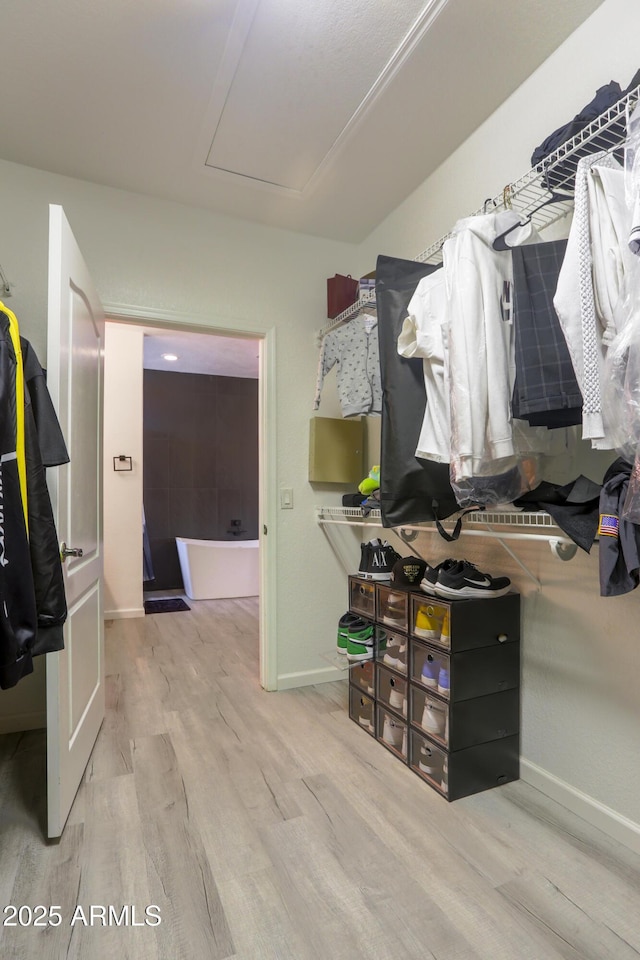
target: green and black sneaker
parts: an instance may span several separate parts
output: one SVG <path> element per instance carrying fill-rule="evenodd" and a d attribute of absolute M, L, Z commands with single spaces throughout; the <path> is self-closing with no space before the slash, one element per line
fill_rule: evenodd
<path fill-rule="evenodd" d="M 361 618 L 357 618 L 356 622 L 352 623 L 348 628 L 347 643 L 347 658 L 351 661 L 359 661 L 373 659 L 374 647 L 374 628 L 372 623 Z"/>
<path fill-rule="evenodd" d="M 349 628 L 351 625 L 360 619 L 357 615 L 347 612 L 340 618 L 338 627 L 337 638 L 337 652 L 343 655 L 347 655 L 347 643 Z"/>

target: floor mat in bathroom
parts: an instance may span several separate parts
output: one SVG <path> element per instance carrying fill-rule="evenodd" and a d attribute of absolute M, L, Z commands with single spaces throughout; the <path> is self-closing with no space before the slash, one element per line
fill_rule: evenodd
<path fill-rule="evenodd" d="M 183 599 L 176 597 L 163 599 L 149 599 L 144 601 L 144 606 L 145 614 L 154 614 L 170 612 L 177 612 L 191 609 Z"/>

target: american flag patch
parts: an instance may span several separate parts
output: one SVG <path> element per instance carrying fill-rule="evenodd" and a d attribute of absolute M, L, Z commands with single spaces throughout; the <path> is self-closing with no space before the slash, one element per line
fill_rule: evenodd
<path fill-rule="evenodd" d="M 611 515 L 601 514 L 600 517 L 598 529 L 598 535 L 602 536 L 619 537 L 619 520 L 617 516 Z"/>

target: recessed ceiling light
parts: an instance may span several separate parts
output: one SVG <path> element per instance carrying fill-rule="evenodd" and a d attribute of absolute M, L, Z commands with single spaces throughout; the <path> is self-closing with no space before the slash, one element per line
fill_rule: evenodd
<path fill-rule="evenodd" d="M 170 362 L 174 362 L 178 360 L 179 359 L 178 355 L 171 353 L 166 353 L 162 354 L 162 359 L 163 359 Z"/>

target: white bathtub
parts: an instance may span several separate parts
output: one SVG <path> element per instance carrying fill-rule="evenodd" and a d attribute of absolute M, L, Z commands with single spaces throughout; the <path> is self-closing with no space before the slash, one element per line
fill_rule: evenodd
<path fill-rule="evenodd" d="M 175 537 L 185 590 L 188 597 L 193 600 L 231 598 L 253 596 L 259 595 L 259 541 L 211 541 Z"/>

